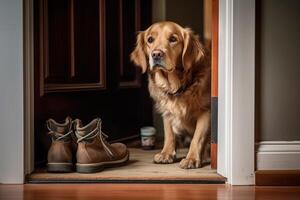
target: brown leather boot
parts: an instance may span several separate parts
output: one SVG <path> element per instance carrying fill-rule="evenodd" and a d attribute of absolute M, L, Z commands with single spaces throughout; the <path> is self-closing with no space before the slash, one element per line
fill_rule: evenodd
<path fill-rule="evenodd" d="M 112 167 L 117 166 L 123 164 L 128 161 L 129 157 L 129 152 L 124 144 L 120 143 L 109 144 L 106 140 L 107 136 L 101 131 L 101 118 L 95 119 L 87 125 L 83 127 L 81 121 L 77 119 L 74 122 L 75 128 L 75 132 L 77 139 L 78 146 L 77 153 L 77 162 L 76 166 L 77 172 L 82 173 L 91 173 L 98 172 L 102 170 L 106 167 Z"/>
<path fill-rule="evenodd" d="M 49 131 L 49 133 L 48 133 L 51 137 L 52 138 L 52 142 L 50 147 L 48 151 L 48 159 L 47 170 L 50 172 L 70 172 L 73 170 L 72 155 L 72 142 L 73 144 L 72 137 L 73 132 L 72 129 L 72 119 L 68 116 L 63 124 L 59 123 L 52 119 L 48 119 L 46 122 L 47 127 Z"/>

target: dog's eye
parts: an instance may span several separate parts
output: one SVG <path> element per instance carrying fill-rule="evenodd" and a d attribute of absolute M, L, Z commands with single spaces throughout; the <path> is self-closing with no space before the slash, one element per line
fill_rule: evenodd
<path fill-rule="evenodd" d="M 155 40 L 154 39 L 151 35 L 150 37 L 148 37 L 147 41 L 149 42 L 147 43 L 151 43 Z"/>
<path fill-rule="evenodd" d="M 172 36 L 169 38 L 169 42 L 172 43 L 176 42 L 177 40 L 178 39 L 174 36 Z"/>

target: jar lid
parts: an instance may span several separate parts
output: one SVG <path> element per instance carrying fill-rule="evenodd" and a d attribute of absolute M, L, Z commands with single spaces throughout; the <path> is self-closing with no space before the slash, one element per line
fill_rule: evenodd
<path fill-rule="evenodd" d="M 143 136 L 152 136 L 156 134 L 156 129 L 154 127 L 150 126 L 145 126 L 147 127 L 143 127 L 140 129 L 142 137 Z"/>

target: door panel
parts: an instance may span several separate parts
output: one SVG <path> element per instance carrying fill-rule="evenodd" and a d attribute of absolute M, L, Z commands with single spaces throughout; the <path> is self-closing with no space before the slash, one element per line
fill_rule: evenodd
<path fill-rule="evenodd" d="M 69 66 L 69 43 L 69 39 L 70 29 L 68 26 L 69 14 L 68 1 L 52 0 L 49 1 L 47 0 L 41 8 L 41 15 L 43 15 L 43 19 L 41 22 L 41 39 L 44 43 L 41 54 L 44 56 L 43 64 L 41 66 L 45 69 L 41 70 L 44 72 L 44 83 L 63 83 L 68 76 L 68 68 L 65 66 Z"/>
<path fill-rule="evenodd" d="M 103 62 L 104 58 L 100 53 L 100 49 L 104 50 L 104 37 L 101 35 L 104 34 L 104 20 L 100 21 L 104 16 L 104 9 L 99 13 L 103 5 L 99 7 L 99 0 L 78 1 L 78 0 L 74 2 L 74 47 L 75 45 L 74 54 L 74 62 L 75 62 L 73 74 L 74 76 L 73 81 L 78 82 L 95 82 L 99 81 L 101 74 L 106 70 L 102 69 L 105 67 Z"/>
<path fill-rule="evenodd" d="M 62 0 L 64 1 L 41 0 L 39 3 L 39 21 L 40 25 L 39 32 L 40 54 L 40 74 L 41 96 L 45 93 L 63 91 L 85 90 L 90 89 L 105 89 L 105 14 L 105 1 L 93 0 L 88 1 Z"/>
<path fill-rule="evenodd" d="M 85 124 L 97 116 L 103 120 L 103 131 L 109 135 L 109 140 L 120 139 L 137 135 L 141 126 L 152 124 L 152 105 L 148 93 L 146 79 L 129 60 L 129 54 L 133 49 L 137 30 L 148 28 L 151 22 L 151 0 L 145 0 L 66 0 L 34 0 L 35 31 L 34 35 L 35 49 L 35 157 L 36 164 L 45 163 L 50 140 L 46 133 L 45 122 L 50 117 L 62 122 L 67 115 L 73 118 L 80 118 Z"/>
<path fill-rule="evenodd" d="M 119 5 L 119 12 L 120 20 L 119 18 L 120 38 L 120 52 L 119 50 L 120 58 L 120 88 L 135 87 L 140 87 L 140 74 L 137 68 L 135 68 L 128 58 L 132 50 L 136 40 L 136 36 L 130 33 L 134 32 L 138 32 L 140 29 L 140 0 L 120 0 Z"/>

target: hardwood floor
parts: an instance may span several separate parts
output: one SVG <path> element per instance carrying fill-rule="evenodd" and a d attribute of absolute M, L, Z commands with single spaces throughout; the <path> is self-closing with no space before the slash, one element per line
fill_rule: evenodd
<path fill-rule="evenodd" d="M 83 199 L 94 200 L 120 200 L 125 199 L 132 200 L 136 200 L 140 199 L 145 200 L 160 200 L 195 199 L 199 200 L 204 199 L 226 199 L 249 200 L 255 199 L 262 200 L 276 200 L 282 199 L 286 200 L 291 199 L 300 200 L 300 187 L 271 187 L 239 186 L 233 186 L 219 184 L 217 185 L 183 184 L 27 184 L 25 185 L 0 185 L 0 200 L 17 200 L 21 199 L 28 200 L 58 200 L 62 199 L 71 200 Z"/>

